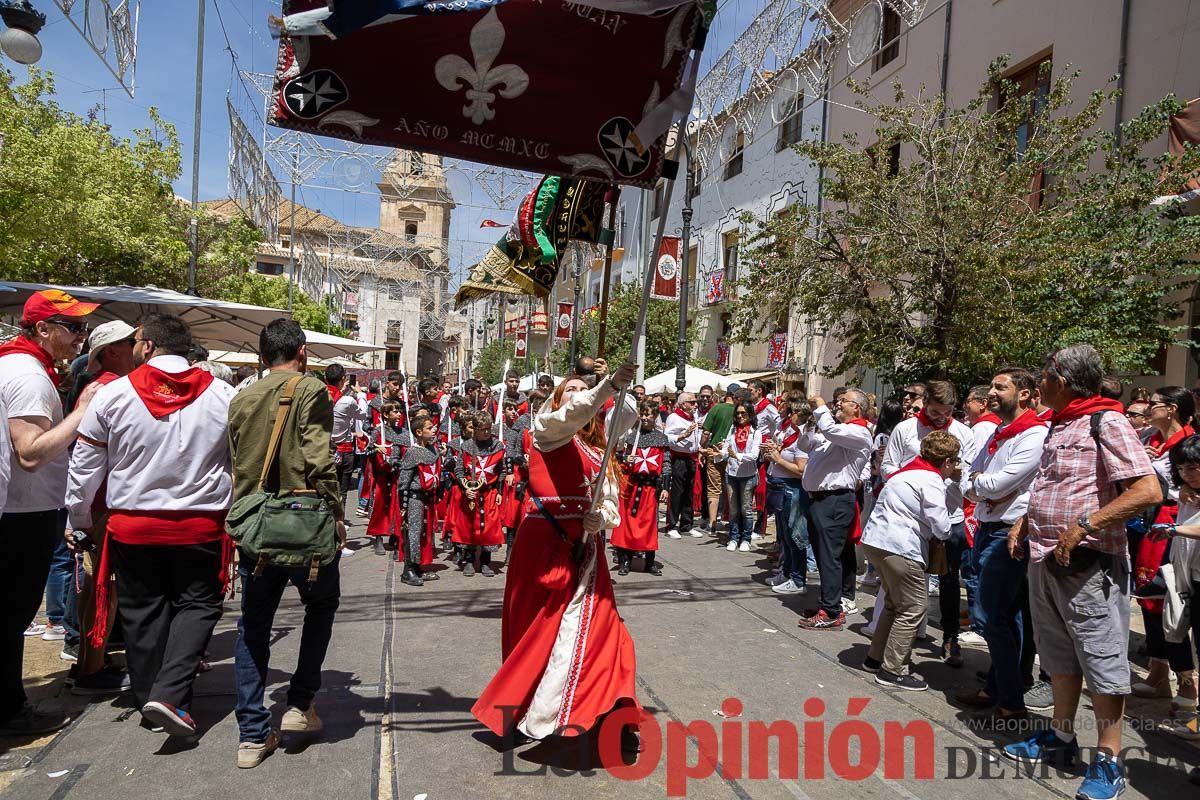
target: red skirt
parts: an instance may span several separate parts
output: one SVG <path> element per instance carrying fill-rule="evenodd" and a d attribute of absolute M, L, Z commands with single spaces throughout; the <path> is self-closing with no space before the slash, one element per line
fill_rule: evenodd
<path fill-rule="evenodd" d="M 454 543 L 467 546 L 484 546 L 501 545 L 505 543 L 502 521 L 503 503 L 503 496 L 498 487 L 491 487 L 480 491 L 476 498 L 476 508 L 472 511 L 468 498 L 460 494 L 459 511 L 460 522 L 451 536 Z"/>
<path fill-rule="evenodd" d="M 400 527 L 399 522 L 400 510 L 394 487 L 396 477 L 394 473 L 381 471 L 378 480 L 373 481 L 372 508 L 366 531 L 367 536 L 389 536 L 398 534 Z"/>
<path fill-rule="evenodd" d="M 425 505 L 424 527 L 421 540 L 420 562 L 419 566 L 423 568 L 433 564 L 435 553 L 434 544 L 436 524 L 435 511 L 435 503 L 431 502 Z M 398 535 L 404 528 L 402 520 L 404 512 L 399 509 L 399 505 L 397 502 L 397 528 Z M 397 561 L 403 563 L 405 559 L 405 549 L 402 543 L 396 553 Z M 410 499 L 410 503 L 419 501 Z"/>
<path fill-rule="evenodd" d="M 373 456 L 366 459 L 362 468 L 363 472 L 363 477 L 362 486 L 360 492 L 360 497 L 372 497 L 374 491 L 375 477 L 374 457 Z"/>
<path fill-rule="evenodd" d="M 530 514 L 521 525 L 508 566 L 502 622 L 502 664 L 471 711 L 478 720 L 501 737 L 514 725 L 530 738 L 541 739 L 551 735 L 570 735 L 593 728 L 601 716 L 619 706 L 640 708 L 635 693 L 636 658 L 633 641 L 618 614 L 607 564 L 592 539 L 581 565 L 574 562 L 570 548 L 542 517 Z M 579 520 L 564 520 L 575 537 L 580 533 Z"/>
<path fill-rule="evenodd" d="M 754 492 L 755 504 L 755 510 L 761 515 L 766 509 L 767 479 L 767 468 L 765 463 L 759 465 L 759 480 Z"/>
<path fill-rule="evenodd" d="M 517 496 L 516 484 L 525 480 L 519 471 L 514 478 L 514 484 L 510 487 L 506 486 L 503 488 L 504 494 L 504 500 L 502 506 L 502 523 L 504 528 L 511 529 L 518 528 L 525 515 L 524 500 Z"/>
<path fill-rule="evenodd" d="M 444 535 L 453 539 L 466 524 L 462 514 L 462 494 L 460 488 L 455 482 L 445 494 L 440 504 Z"/>
<path fill-rule="evenodd" d="M 611 532 L 610 542 L 613 546 L 635 551 L 655 551 L 659 550 L 658 531 L 658 490 L 652 485 L 639 485 L 627 479 L 622 487 L 620 504 L 621 524 Z M 637 514 L 633 513 L 635 497 L 637 502 Z"/>

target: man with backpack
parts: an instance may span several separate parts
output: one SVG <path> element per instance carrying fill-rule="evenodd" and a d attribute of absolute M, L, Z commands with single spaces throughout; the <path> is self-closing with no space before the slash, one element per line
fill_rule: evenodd
<path fill-rule="evenodd" d="M 321 685 L 321 672 L 340 598 L 339 555 L 346 536 L 342 498 L 330 448 L 333 415 L 331 397 L 319 380 L 305 376 L 307 362 L 304 331 L 295 321 L 280 318 L 267 325 L 260 334 L 260 355 L 270 372 L 235 397 L 229 408 L 229 439 L 233 462 L 234 525 L 238 502 L 262 491 L 290 490 L 298 497 L 320 497 L 336 521 L 337 550 L 325 565 L 283 566 L 272 563 L 268 552 L 249 553 L 242 541 L 240 568 L 242 611 L 235 648 L 236 713 L 240 734 L 237 767 L 254 768 L 279 746 L 280 734 L 271 727 L 271 717 L 263 703 L 273 621 L 282 595 L 289 582 L 297 587 L 305 612 L 297 666 L 290 683 L 281 731 L 314 734 L 323 728 L 313 700 Z M 295 549 L 320 548 L 320 542 L 291 542 Z"/>
<path fill-rule="evenodd" d="M 1042 667 L 1050 674 L 1055 697 L 1051 728 L 1002 749 L 1006 757 L 1021 762 L 1046 763 L 1067 770 L 1081 754 L 1075 733 L 1075 717 L 1085 680 L 1095 714 L 1098 744 L 1076 796 L 1085 800 L 1110 800 L 1126 790 L 1125 766 L 1120 759 L 1125 698 L 1131 691 L 1128 652 L 1130 613 L 1129 590 L 1131 570 L 1124 522 L 1164 499 L 1158 478 L 1119 401 L 1105 399 L 1100 392 L 1104 375 L 1099 354 L 1088 344 L 1062 348 L 1044 361 L 1040 383 L 1041 399 L 1054 411 L 1038 469 L 1030 488 L 1028 510 L 1007 535 L 1010 556 L 1029 559 L 1028 578 L 1033 625 Z"/>

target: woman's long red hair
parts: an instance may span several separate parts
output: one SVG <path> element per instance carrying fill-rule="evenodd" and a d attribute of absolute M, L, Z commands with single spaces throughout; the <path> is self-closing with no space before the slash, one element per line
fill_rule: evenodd
<path fill-rule="evenodd" d="M 594 415 L 578 432 L 580 439 L 586 444 L 601 451 L 606 450 L 607 442 L 604 427 L 601 423 L 598 415 Z M 566 384 L 573 380 L 583 382 L 586 386 L 587 381 L 581 376 L 572 374 L 565 377 L 555 389 L 551 399 L 551 409 L 556 410 L 561 407 Z M 610 478 L 619 485 L 621 480 L 620 472 L 615 468 L 615 459 L 609 461 L 607 470 Z"/>

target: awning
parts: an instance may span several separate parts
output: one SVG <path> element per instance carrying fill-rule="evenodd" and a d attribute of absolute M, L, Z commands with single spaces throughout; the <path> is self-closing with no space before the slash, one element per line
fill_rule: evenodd
<path fill-rule="evenodd" d="M 729 382 L 724 376 L 692 365 L 685 365 L 685 391 L 695 392 L 705 385 L 709 385 L 715 388 L 723 388 L 723 385 L 719 385 L 722 380 Z M 654 394 L 664 391 L 675 391 L 676 369 L 672 368 L 646 379 L 643 384 L 647 394 Z"/>
<path fill-rule="evenodd" d="M 379 345 L 313 331 L 305 330 L 307 352 L 311 358 L 322 359 L 335 359 L 339 357 L 387 349 Z"/>
<path fill-rule="evenodd" d="M 257 349 L 261 329 L 275 319 L 291 317 L 288 312 L 277 309 L 196 297 L 174 291 L 154 288 L 76 286 L 18 283 L 8 282 L 15 292 L 0 294 L 0 316 L 19 320 L 26 300 L 34 292 L 50 288 L 60 289 L 79 299 L 102 303 L 90 318 L 100 322 L 119 319 L 135 325 L 142 316 L 151 313 L 173 313 L 188 323 L 196 340 L 211 350 L 215 348 L 238 351 Z"/>

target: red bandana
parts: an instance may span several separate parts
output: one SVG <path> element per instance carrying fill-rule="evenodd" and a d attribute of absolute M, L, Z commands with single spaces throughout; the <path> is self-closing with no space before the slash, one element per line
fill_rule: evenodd
<path fill-rule="evenodd" d="M 794 427 L 789 420 L 779 432 L 782 438 L 781 449 L 787 449 L 794 445 L 801 434 L 801 430 Z"/>
<path fill-rule="evenodd" d="M 976 420 L 975 425 L 986 422 L 990 422 L 995 424 L 998 426 L 1002 424 L 1002 420 L 995 414 L 991 412 L 987 412 Z"/>
<path fill-rule="evenodd" d="M 913 471 L 924 470 L 936 473 L 940 475 L 942 471 L 921 457 L 917 456 L 901 468 L 894 473 L 889 477 L 894 477 L 899 474 L 908 471 Z"/>
<path fill-rule="evenodd" d="M 23 335 L 19 335 L 0 347 L 0 357 L 12 354 L 25 354 L 33 356 L 41 363 L 52 383 L 57 387 L 59 383 L 59 377 L 54 365 L 54 361 L 48 353 L 34 342 Z"/>
<path fill-rule="evenodd" d="M 1161 432 L 1156 431 L 1146 442 L 1147 446 L 1154 447 L 1156 452 L 1155 458 L 1160 458 L 1177 444 L 1185 438 L 1194 435 L 1195 432 L 1192 427 L 1185 425 L 1182 429 L 1174 434 L 1164 444 Z"/>
<path fill-rule="evenodd" d="M 1113 411 L 1124 414 L 1124 408 L 1120 401 L 1107 399 L 1097 395 L 1086 398 L 1078 398 L 1071 401 L 1062 409 L 1052 414 L 1051 421 L 1053 425 L 1064 424 L 1099 411 Z"/>
<path fill-rule="evenodd" d="M 1027 430 L 1041 426 L 1046 424 L 1044 420 L 1040 419 L 1035 411 L 1031 409 L 1027 409 L 1010 424 L 997 430 L 988 442 L 987 449 L 989 455 L 994 455 L 999 449 L 1001 442 L 1015 437 Z"/>
<path fill-rule="evenodd" d="M 694 418 L 692 414 L 680 408 L 675 410 L 673 413 L 690 422 L 694 421 Z"/>
<path fill-rule="evenodd" d="M 755 414 L 757 415 L 761 414 L 766 409 L 769 404 L 769 399 L 765 397 L 758 402 L 755 408 Z"/>
<path fill-rule="evenodd" d="M 858 425 L 865 428 L 869 428 L 869 421 L 865 418 L 860 417 L 848 421 L 846 424 Z"/>
<path fill-rule="evenodd" d="M 168 373 L 144 363 L 128 375 L 135 391 L 155 419 L 160 419 L 191 404 L 209 387 L 213 380 L 213 375 L 198 368 L 192 368 L 180 373 Z"/>
<path fill-rule="evenodd" d="M 750 425 L 746 425 L 736 427 L 734 433 L 734 440 L 735 446 L 739 452 L 744 452 L 747 445 L 749 436 L 752 429 Z"/>
<path fill-rule="evenodd" d="M 948 417 L 945 423 L 940 426 L 934 425 L 927 415 L 925 408 L 922 408 L 918 414 L 917 418 L 919 423 L 934 430 L 946 431 L 949 427 L 953 417 Z"/>
<path fill-rule="evenodd" d="M 335 404 L 339 401 L 342 396 L 342 392 L 339 389 L 332 385 L 327 384 L 326 387 L 332 403 Z"/>

